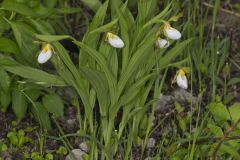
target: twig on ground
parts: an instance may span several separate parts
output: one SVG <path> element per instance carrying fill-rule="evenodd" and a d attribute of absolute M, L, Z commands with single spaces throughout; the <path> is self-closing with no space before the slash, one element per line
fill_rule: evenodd
<path fill-rule="evenodd" d="M 230 14 L 235 16 L 240 17 L 240 13 L 238 13 L 233 11 L 227 10 L 229 9 L 219 8 L 219 10 L 225 13 Z M 214 8 L 214 6 L 206 2 L 203 2 L 202 5 L 203 5 L 210 8 Z"/>

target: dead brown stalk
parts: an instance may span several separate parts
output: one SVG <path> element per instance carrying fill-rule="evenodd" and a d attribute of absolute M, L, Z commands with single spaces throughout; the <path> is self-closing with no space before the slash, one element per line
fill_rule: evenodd
<path fill-rule="evenodd" d="M 221 11 L 225 13 L 230 14 L 235 16 L 240 17 L 240 13 L 239 13 L 232 11 L 222 8 L 219 8 L 219 11 Z M 214 6 L 206 2 L 203 2 L 202 5 L 203 5 L 210 8 L 214 8 Z"/>

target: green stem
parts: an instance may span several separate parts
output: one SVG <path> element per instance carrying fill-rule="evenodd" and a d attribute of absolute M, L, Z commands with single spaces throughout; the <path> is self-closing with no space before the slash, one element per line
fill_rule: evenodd
<path fill-rule="evenodd" d="M 57 121 L 53 116 L 52 118 L 54 121 L 61 135 L 65 135 L 65 134 L 62 129 L 58 122 Z M 65 144 L 66 142 L 66 145 L 65 146 L 71 150 L 72 149 L 74 148 L 72 146 L 66 137 L 65 138 L 63 137 L 62 139 Z"/>
<path fill-rule="evenodd" d="M 224 100 L 226 98 L 227 90 L 227 80 L 225 76 L 224 78 Z"/>

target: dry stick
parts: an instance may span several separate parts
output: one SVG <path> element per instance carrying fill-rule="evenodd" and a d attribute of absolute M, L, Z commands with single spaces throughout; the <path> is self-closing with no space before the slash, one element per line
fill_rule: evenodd
<path fill-rule="evenodd" d="M 216 148 L 214 152 L 212 157 L 214 158 L 211 160 L 216 160 L 218 150 L 219 150 L 222 144 L 225 140 L 229 139 L 228 135 L 233 131 L 235 130 L 237 126 L 240 122 L 240 119 L 237 119 L 239 120 L 235 123 L 225 132 L 223 137 L 221 137 L 221 139 Z"/>
<path fill-rule="evenodd" d="M 219 10 L 228 14 L 234 15 L 235 16 L 240 17 L 240 13 L 239 13 L 232 11 L 222 8 L 219 8 Z M 214 8 L 214 6 L 206 2 L 204 2 L 201 4 L 207 7 Z"/>
<path fill-rule="evenodd" d="M 212 145 L 212 143 L 216 143 L 218 141 L 222 139 L 222 137 L 210 137 L 206 136 L 208 137 L 200 137 L 198 140 L 197 139 L 195 143 L 198 144 L 203 144 L 207 142 L 209 143 L 209 141 Z M 240 136 L 234 136 L 230 137 L 226 137 L 225 142 L 228 141 L 240 139 Z M 183 146 L 187 146 L 189 145 L 189 141 L 190 140 L 186 139 L 182 142 L 181 141 L 181 145 Z M 191 140 L 190 143 L 191 145 L 193 142 L 193 140 Z M 173 143 L 175 144 L 179 144 L 178 141 L 177 143 Z"/>

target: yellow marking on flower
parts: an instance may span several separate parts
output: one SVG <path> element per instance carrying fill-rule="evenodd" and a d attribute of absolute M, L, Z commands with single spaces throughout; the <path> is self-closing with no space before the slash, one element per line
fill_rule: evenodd
<path fill-rule="evenodd" d="M 171 25 L 167 22 L 165 22 L 164 25 L 164 30 L 170 29 L 171 27 Z"/>
<path fill-rule="evenodd" d="M 108 32 L 106 36 L 106 38 L 108 42 L 112 47 L 117 48 L 123 48 L 124 47 L 124 43 L 122 39 L 117 35 L 114 34 L 110 32 Z"/>
<path fill-rule="evenodd" d="M 108 31 L 107 36 L 109 39 L 114 39 L 115 35 L 113 33 L 109 32 Z"/>
<path fill-rule="evenodd" d="M 181 38 L 181 33 L 176 29 L 171 27 L 170 23 L 166 22 L 165 21 L 163 28 L 163 32 L 166 37 L 173 40 L 177 40 Z"/>
<path fill-rule="evenodd" d="M 42 47 L 42 49 L 38 56 L 38 60 L 37 58 L 38 63 L 42 64 L 47 62 L 52 56 L 53 53 L 53 49 L 51 45 L 49 44 L 44 44 Z"/>
<path fill-rule="evenodd" d="M 175 83 L 177 83 L 178 86 L 183 89 L 187 89 L 188 87 L 188 82 L 186 74 L 187 68 L 185 67 L 186 68 L 182 68 L 177 71 L 175 76 L 174 77 L 173 82 L 172 80 L 172 84 Z"/>
<path fill-rule="evenodd" d="M 49 51 L 51 48 L 50 44 L 46 44 L 43 48 L 42 51 L 46 52 L 45 53 Z"/>
<path fill-rule="evenodd" d="M 180 75 L 182 79 L 185 75 L 188 75 L 189 73 L 189 68 L 188 67 L 184 67 L 178 70 L 177 71 L 172 81 L 172 84 L 176 82 L 177 76 Z"/>
<path fill-rule="evenodd" d="M 185 75 L 186 74 L 183 69 L 180 69 L 178 72 L 179 75 L 183 78 Z"/>

